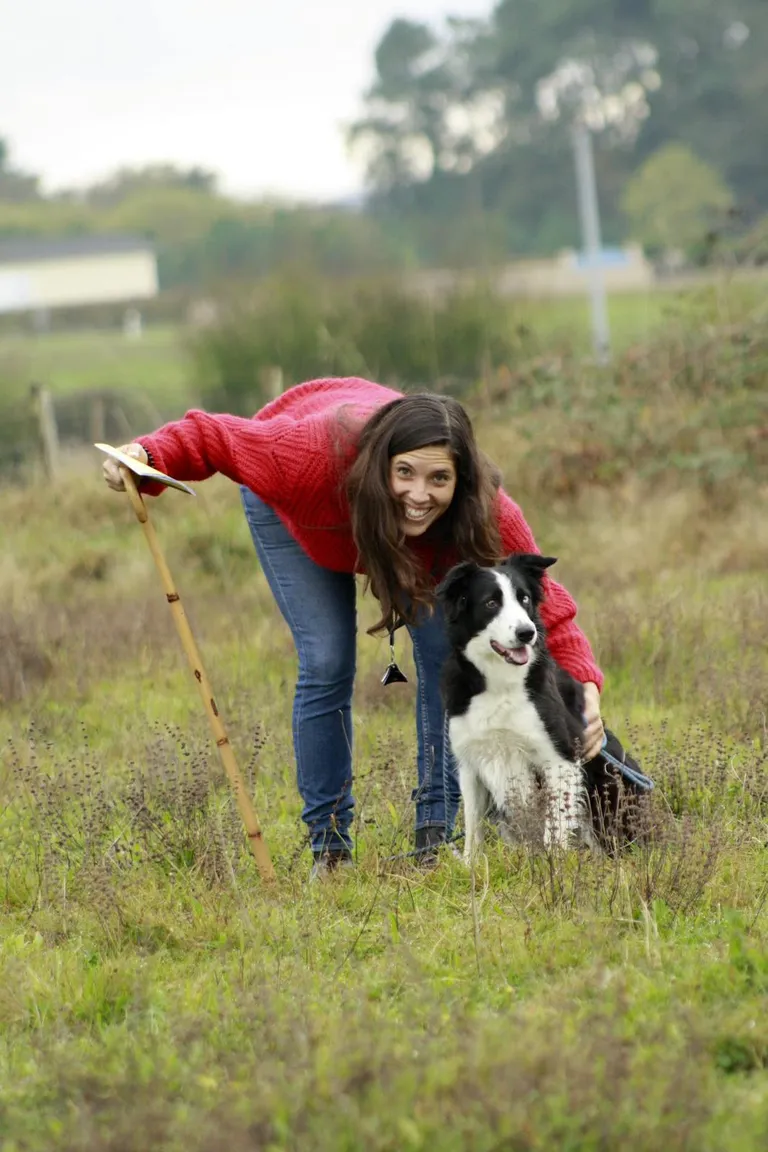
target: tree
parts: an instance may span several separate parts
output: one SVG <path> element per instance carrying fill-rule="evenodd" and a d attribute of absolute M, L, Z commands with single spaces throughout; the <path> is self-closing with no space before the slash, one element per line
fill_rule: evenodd
<path fill-rule="evenodd" d="M 722 220 L 734 201 L 732 195 L 717 171 L 699 158 L 684 144 L 668 144 L 652 155 L 639 169 L 626 185 L 622 199 L 622 207 L 630 222 L 634 237 L 652 251 L 681 250 L 691 253 Z"/>
<path fill-rule="evenodd" d="M 652 84 L 653 47 L 614 30 L 610 36 L 590 30 L 603 24 L 603 5 L 593 0 L 502 0 L 488 21 L 447 21 L 441 34 L 412 22 L 394 21 L 375 53 L 376 79 L 366 95 L 368 115 L 351 128 L 352 145 L 366 144 L 372 207 L 381 212 L 389 208 L 427 218 L 454 244 L 457 225 L 469 235 L 483 232 L 483 218 L 493 238 L 489 245 L 498 259 L 511 250 L 528 251 L 543 244 L 550 249 L 573 243 L 578 235 L 568 124 L 583 104 L 593 118 L 601 115 L 612 143 L 633 140 L 646 109 L 644 79 Z M 605 206 L 604 230 L 609 240 L 618 215 L 615 200 Z"/>
<path fill-rule="evenodd" d="M 10 147 L 4 139 L 0 137 L 0 202 L 9 203 L 24 203 L 39 199 L 40 195 L 38 178 L 15 169 L 10 165 Z"/>
<path fill-rule="evenodd" d="M 659 52 L 657 68 L 663 82 L 651 101 L 651 112 L 639 140 L 639 158 L 646 158 L 666 143 L 677 141 L 687 144 L 695 154 L 721 172 L 739 204 L 755 212 L 768 209 L 768 166 L 755 141 L 765 137 L 768 124 L 768 76 L 764 63 L 768 46 L 768 6 L 761 0 L 685 0 L 653 0 L 652 13 L 658 29 L 655 41 Z"/>
<path fill-rule="evenodd" d="M 501 103 L 476 82 L 483 51 L 482 22 L 449 18 L 442 38 L 422 24 L 397 18 L 378 44 L 375 55 L 377 78 L 365 96 L 369 114 L 351 126 L 348 138 L 352 147 L 366 149 L 368 172 L 372 184 L 380 189 L 392 188 L 439 173 L 468 172 L 475 161 L 492 147 L 499 139 Z"/>
<path fill-rule="evenodd" d="M 217 183 L 215 174 L 199 167 L 184 169 L 171 164 L 154 164 L 141 167 L 120 169 L 106 180 L 87 188 L 85 195 L 88 201 L 98 207 L 114 207 L 137 193 L 179 190 L 202 193 L 208 196 L 215 196 Z"/>
<path fill-rule="evenodd" d="M 351 142 L 365 145 L 372 204 L 377 211 L 394 208 L 444 220 L 446 229 L 467 211 L 468 204 L 506 220 L 509 243 L 541 248 L 575 242 L 578 235 L 567 126 L 575 114 L 584 115 L 594 129 L 605 239 L 619 238 L 625 223 L 620 210 L 621 186 L 643 160 L 669 142 L 684 142 L 704 161 L 721 172 L 740 203 L 768 210 L 768 164 L 756 143 L 768 130 L 768 71 L 763 67 L 768 40 L 768 5 L 762 0 L 575 0 L 500 0 L 486 21 L 448 21 L 442 29 L 397 20 L 384 35 L 375 55 L 376 77 L 366 95 L 366 114 L 350 131 Z"/>

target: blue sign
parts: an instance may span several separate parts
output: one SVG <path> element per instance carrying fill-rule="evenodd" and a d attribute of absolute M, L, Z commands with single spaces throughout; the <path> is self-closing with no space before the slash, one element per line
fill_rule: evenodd
<path fill-rule="evenodd" d="M 596 263 L 598 267 L 607 268 L 619 268 L 629 266 L 630 258 L 624 249 L 615 247 L 602 248 L 597 257 Z M 587 270 L 593 266 L 593 260 L 582 252 L 576 252 L 573 257 L 573 265 L 579 270 Z"/>

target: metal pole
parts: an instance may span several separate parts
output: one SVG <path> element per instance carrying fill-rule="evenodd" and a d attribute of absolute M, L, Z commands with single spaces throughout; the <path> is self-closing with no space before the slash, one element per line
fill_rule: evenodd
<path fill-rule="evenodd" d="M 583 252 L 586 259 L 590 294 L 594 351 L 597 361 L 603 365 L 610 361 L 610 335 L 604 278 L 600 260 L 602 250 L 599 214 L 594 165 L 591 133 L 585 124 L 577 122 L 573 129 L 573 141 L 579 211 L 581 226 Z"/>

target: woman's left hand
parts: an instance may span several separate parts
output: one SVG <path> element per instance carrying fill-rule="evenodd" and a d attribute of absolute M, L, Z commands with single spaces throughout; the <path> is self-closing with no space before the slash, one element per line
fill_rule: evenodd
<path fill-rule="evenodd" d="M 601 751 L 605 734 L 600 711 L 600 694 L 596 684 L 589 682 L 583 685 L 586 726 L 582 738 L 583 753 L 582 758 L 584 762 L 591 760 Z"/>

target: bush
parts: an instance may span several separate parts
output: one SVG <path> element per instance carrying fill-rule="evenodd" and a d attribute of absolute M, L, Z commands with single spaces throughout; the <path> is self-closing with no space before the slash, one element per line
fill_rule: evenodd
<path fill-rule="evenodd" d="M 89 445 L 96 439 L 103 439 L 112 444 L 126 443 L 150 426 L 158 426 L 164 418 L 149 397 L 139 390 L 130 391 L 123 388 L 84 388 L 54 396 L 54 406 L 59 439 L 62 444 Z"/>
<path fill-rule="evenodd" d="M 305 279 L 286 279 L 265 284 L 252 298 L 223 305 L 217 325 L 193 338 L 192 350 L 204 406 L 248 416 L 272 396 L 269 372 L 279 366 L 285 385 L 325 375 L 361 375 L 404 388 L 465 392 L 489 372 L 520 360 L 520 340 L 509 305 L 479 286 L 447 295 L 436 303 L 404 291 L 397 285 L 382 281 L 334 286 Z"/>
<path fill-rule="evenodd" d="M 38 431 L 31 393 L 14 379 L 0 373 L 0 478 L 19 478 L 30 461 L 40 450 Z"/>

